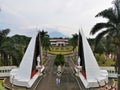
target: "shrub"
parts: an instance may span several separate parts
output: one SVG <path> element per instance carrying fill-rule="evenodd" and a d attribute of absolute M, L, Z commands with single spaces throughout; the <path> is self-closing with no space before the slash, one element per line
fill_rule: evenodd
<path fill-rule="evenodd" d="M 57 55 L 56 56 L 56 57 L 54 61 L 54 64 L 57 66 L 62 65 L 63 66 L 65 62 L 64 55 L 60 54 L 59 54 Z"/>
<path fill-rule="evenodd" d="M 100 55 L 96 53 L 95 56 L 96 60 L 99 61 L 100 59 Z"/>
<path fill-rule="evenodd" d="M 101 64 L 105 64 L 105 60 L 106 61 L 103 54 L 101 54 L 100 59 L 100 61 L 103 63 Z"/>

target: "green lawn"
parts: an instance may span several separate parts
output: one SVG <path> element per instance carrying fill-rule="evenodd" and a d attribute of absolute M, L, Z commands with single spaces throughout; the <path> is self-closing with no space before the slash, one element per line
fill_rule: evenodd
<path fill-rule="evenodd" d="M 2 85 L 2 81 L 4 80 L 0 80 L 0 90 L 6 90 Z"/>

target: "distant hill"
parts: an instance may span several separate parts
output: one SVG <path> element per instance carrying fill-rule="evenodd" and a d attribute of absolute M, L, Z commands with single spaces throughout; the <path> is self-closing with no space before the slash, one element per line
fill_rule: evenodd
<path fill-rule="evenodd" d="M 24 35 L 15 35 L 11 37 L 12 41 L 16 44 L 20 44 L 24 45 L 28 44 L 31 38 Z"/>
<path fill-rule="evenodd" d="M 66 36 L 60 32 L 58 31 L 54 31 L 47 34 L 51 35 L 49 36 L 52 37 L 69 37 L 67 36 Z"/>

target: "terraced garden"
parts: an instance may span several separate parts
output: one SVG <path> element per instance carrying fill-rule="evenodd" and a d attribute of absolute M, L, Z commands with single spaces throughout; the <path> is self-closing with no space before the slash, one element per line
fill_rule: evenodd
<path fill-rule="evenodd" d="M 50 54 L 61 54 L 65 55 L 68 54 L 72 54 L 72 46 L 59 47 L 55 46 L 54 47 L 52 46 L 48 52 Z"/>

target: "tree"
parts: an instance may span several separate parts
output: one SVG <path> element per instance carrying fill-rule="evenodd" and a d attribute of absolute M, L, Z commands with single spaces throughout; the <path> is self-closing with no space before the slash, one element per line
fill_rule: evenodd
<path fill-rule="evenodd" d="M 10 31 L 10 29 L 3 29 L 5 30 L 0 30 L 0 47 L 1 45 L 2 44 L 9 33 Z"/>
<path fill-rule="evenodd" d="M 49 37 L 44 37 L 43 44 L 43 48 L 45 51 L 47 57 L 47 51 L 51 49 L 50 48 L 51 45 Z"/>
<path fill-rule="evenodd" d="M 11 65 L 15 65 L 18 66 L 21 60 L 23 55 L 21 50 L 20 50 L 14 46 L 14 42 L 13 44 L 9 38 L 8 40 L 7 40 L 3 43 L 1 47 L 4 53 L 3 55 L 2 62 L 3 60 L 2 64 L 5 66 Z"/>
<path fill-rule="evenodd" d="M 1 66 L 16 65 L 18 66 L 21 60 L 24 53 L 25 52 L 21 52 L 25 49 L 21 49 L 20 47 L 25 47 L 26 44 L 28 44 L 23 42 L 28 42 L 27 37 L 23 38 L 25 39 L 21 38 L 24 36 L 18 36 L 8 37 L 7 35 L 9 34 L 10 30 L 11 29 L 4 29 L 6 30 L 1 30 L 0 33 L 0 64 Z M 20 41 L 19 43 L 17 42 Z"/>
<path fill-rule="evenodd" d="M 98 23 L 94 26 L 93 27 L 90 33 L 92 34 L 92 35 L 97 33 L 98 31 L 98 35 L 96 36 L 95 45 L 96 46 L 101 39 L 103 37 L 107 37 L 107 40 L 111 40 L 113 44 L 114 43 L 116 45 L 117 49 L 117 55 L 118 71 L 118 90 L 120 90 L 120 0 L 114 0 L 113 3 L 114 7 L 109 8 L 102 11 L 96 15 L 96 17 L 100 17 L 100 16 L 107 19 L 107 22 L 104 22 Z M 102 32 L 99 32 L 100 31 Z"/>
<path fill-rule="evenodd" d="M 78 34 L 74 33 L 76 34 L 72 34 L 72 38 L 70 39 L 69 40 L 70 45 L 73 47 L 73 49 L 72 47 L 74 58 L 76 56 L 75 51 L 76 46 L 77 48 L 78 42 Z"/>
<path fill-rule="evenodd" d="M 44 38 L 47 37 L 49 38 L 48 32 L 46 32 L 43 30 L 41 31 L 39 31 L 41 36 L 41 41 L 43 47 Z"/>
<path fill-rule="evenodd" d="M 7 59 L 8 56 L 6 52 L 3 48 L 2 45 L 7 37 L 7 36 L 10 31 L 10 29 L 3 29 L 5 30 L 0 30 L 0 49 L 1 61 L 2 63 L 0 64 L 4 65 L 8 65 L 7 62 L 7 61 L 8 57 Z"/>
<path fill-rule="evenodd" d="M 64 55 L 60 54 L 56 55 L 56 57 L 54 61 L 54 63 L 56 66 L 60 66 L 59 65 L 63 66 L 65 62 Z"/>
<path fill-rule="evenodd" d="M 46 53 L 46 57 L 47 56 L 47 52 L 49 49 L 51 45 L 49 37 L 48 32 L 46 32 L 43 30 L 38 32 L 40 32 L 41 40 L 41 42 L 42 46 Z"/>

